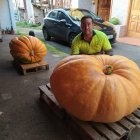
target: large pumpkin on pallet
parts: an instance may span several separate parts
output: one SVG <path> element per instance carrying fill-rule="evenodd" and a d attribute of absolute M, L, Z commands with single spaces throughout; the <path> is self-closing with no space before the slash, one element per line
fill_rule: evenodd
<path fill-rule="evenodd" d="M 112 56 L 104 55 L 91 56 L 83 55 L 73 55 L 75 56 L 70 56 L 62 60 L 55 68 L 50 78 L 50 82 L 52 90 L 56 98 L 59 103 L 67 112 L 81 120 L 87 121 L 104 122 L 104 123 L 109 122 L 114 122 L 119 120 L 123 117 L 127 115 L 132 113 L 140 104 L 140 71 L 137 65 L 132 61 L 125 57 L 116 55 Z"/>
<path fill-rule="evenodd" d="M 10 52 L 14 59 L 19 61 L 23 63 L 31 63 L 40 62 L 46 54 L 47 53 L 47 49 L 44 43 L 39 40 L 38 38 L 31 36 L 21 36 L 13 38 L 9 44 L 10 50 Z"/>

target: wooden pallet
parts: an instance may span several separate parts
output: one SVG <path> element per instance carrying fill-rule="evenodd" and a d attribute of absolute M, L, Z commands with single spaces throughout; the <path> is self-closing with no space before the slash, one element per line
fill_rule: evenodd
<path fill-rule="evenodd" d="M 134 128 L 138 127 L 140 123 L 140 110 L 139 108 L 134 112 L 133 113 L 117 122 L 113 123 L 105 123 L 107 124 L 102 123 L 88 122 L 81 121 L 73 117 L 67 113 L 65 111 L 59 104 L 54 96 L 51 91 L 50 85 L 48 83 L 47 85 L 43 85 L 39 86 L 40 94 L 40 99 L 46 102 L 56 115 L 60 117 L 61 118 L 66 118 L 65 121 L 74 128 L 81 137 L 81 139 L 86 140 L 125 140 L 129 137 L 131 133 Z"/>
<path fill-rule="evenodd" d="M 46 62 L 42 61 L 37 63 L 27 64 L 22 64 L 17 61 L 14 60 L 13 62 L 14 66 L 18 69 L 16 70 L 20 70 L 23 75 L 24 75 L 30 72 L 36 72 L 41 70 L 45 70 L 49 69 L 49 64 Z"/>

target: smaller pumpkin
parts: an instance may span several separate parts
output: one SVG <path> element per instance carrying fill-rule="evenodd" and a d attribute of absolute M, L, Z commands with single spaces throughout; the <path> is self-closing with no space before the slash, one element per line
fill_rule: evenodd
<path fill-rule="evenodd" d="M 32 36 L 21 36 L 13 38 L 9 44 L 10 50 L 10 52 L 14 59 L 22 63 L 33 63 L 42 61 L 43 57 L 45 57 L 47 53 L 47 49 L 44 43 L 37 38 Z"/>

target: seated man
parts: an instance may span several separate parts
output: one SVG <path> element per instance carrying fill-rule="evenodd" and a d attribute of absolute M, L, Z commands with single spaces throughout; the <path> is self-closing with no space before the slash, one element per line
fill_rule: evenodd
<path fill-rule="evenodd" d="M 92 55 L 97 54 L 104 54 L 113 55 L 111 50 L 112 50 L 111 44 L 110 43 L 105 33 L 102 32 L 97 30 L 93 30 L 93 20 L 91 16 L 84 16 L 83 18 L 82 16 L 81 23 L 81 28 L 82 32 L 77 35 L 74 39 L 72 43 L 71 52 L 72 55 L 83 54 L 88 54 Z"/>

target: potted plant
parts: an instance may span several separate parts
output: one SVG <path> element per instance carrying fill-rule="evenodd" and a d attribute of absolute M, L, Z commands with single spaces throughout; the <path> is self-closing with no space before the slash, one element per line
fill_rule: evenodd
<path fill-rule="evenodd" d="M 109 19 L 109 24 L 110 22 L 113 26 L 117 34 L 117 38 L 124 36 L 125 36 L 126 25 L 125 27 L 125 25 L 121 25 L 120 22 L 121 21 L 117 18 L 115 17 L 111 17 L 113 18 Z"/>
<path fill-rule="evenodd" d="M 108 21 L 114 25 L 119 25 L 120 23 L 119 19 L 115 17 L 112 18 Z"/>

